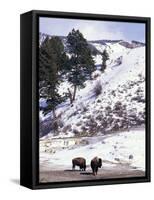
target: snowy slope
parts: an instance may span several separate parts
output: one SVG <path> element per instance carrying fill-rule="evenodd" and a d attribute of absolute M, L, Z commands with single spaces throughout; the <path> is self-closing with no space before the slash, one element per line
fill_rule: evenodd
<path fill-rule="evenodd" d="M 110 59 L 107 62 L 107 68 L 103 74 L 98 69 L 94 73 L 93 80 L 90 80 L 85 83 L 85 88 L 78 90 L 77 89 L 76 100 L 71 107 L 69 100 L 68 100 L 57 107 L 56 114 L 61 117 L 59 119 L 62 125 L 59 129 L 59 134 L 55 137 L 68 137 L 76 135 L 84 135 L 91 131 L 92 134 L 99 133 L 103 133 L 107 131 L 114 130 L 124 129 L 137 125 L 144 123 L 145 103 L 144 105 L 145 97 L 144 85 L 145 83 L 145 47 L 142 47 L 131 49 L 126 48 L 118 43 L 107 43 L 106 45 L 96 44 L 94 42 L 95 47 L 103 51 L 105 47 L 109 54 Z M 59 93 L 67 92 L 68 87 L 72 91 L 71 85 L 67 82 L 63 82 L 59 89 Z M 100 84 L 102 87 L 102 91 L 100 95 L 96 96 L 94 91 L 97 84 Z M 52 116 L 51 114 L 44 116 L 40 112 L 40 121 L 47 119 L 51 120 Z M 95 58 L 96 63 L 99 64 L 102 62 L 99 54 Z M 117 62 L 119 56 L 121 59 L 121 63 Z M 52 130 L 49 136 L 53 136 Z M 42 101 L 42 105 L 46 103 Z"/>

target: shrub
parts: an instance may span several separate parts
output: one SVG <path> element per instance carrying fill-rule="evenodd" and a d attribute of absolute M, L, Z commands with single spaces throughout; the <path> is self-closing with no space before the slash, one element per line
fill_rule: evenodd
<path fill-rule="evenodd" d="M 61 120 L 60 119 L 58 123 L 60 128 L 62 128 L 64 125 L 63 121 Z"/>
<path fill-rule="evenodd" d="M 52 124 L 50 119 L 46 119 L 45 121 L 40 122 L 39 128 L 40 132 L 39 130 L 40 136 L 41 137 L 42 137 L 48 134 L 52 129 Z"/>
<path fill-rule="evenodd" d="M 58 132 L 59 123 L 58 125 L 58 120 L 53 120 L 52 124 L 52 128 L 55 134 L 56 133 Z"/>
<path fill-rule="evenodd" d="M 82 124 L 83 123 L 80 122 L 76 123 L 76 126 L 81 126 Z"/>
<path fill-rule="evenodd" d="M 87 112 L 88 110 L 88 105 L 86 105 L 81 102 L 80 107 L 82 112 Z"/>
<path fill-rule="evenodd" d="M 97 97 L 98 96 L 102 93 L 102 85 L 100 81 L 97 81 L 97 82 L 94 88 L 94 93 Z"/>
<path fill-rule="evenodd" d="M 69 130 L 71 129 L 71 125 L 66 125 L 63 129 L 62 131 L 65 133 Z"/>
<path fill-rule="evenodd" d="M 94 80 L 98 78 L 101 74 L 101 72 L 97 70 L 98 71 L 93 72 L 92 75 L 92 79 L 94 79 Z"/>
<path fill-rule="evenodd" d="M 77 129 L 73 129 L 73 133 L 76 135 L 80 133 L 79 132 Z"/>

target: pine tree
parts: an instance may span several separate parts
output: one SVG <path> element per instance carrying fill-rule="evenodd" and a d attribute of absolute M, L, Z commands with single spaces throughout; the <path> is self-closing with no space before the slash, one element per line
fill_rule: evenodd
<path fill-rule="evenodd" d="M 101 71 L 104 72 L 104 70 L 105 70 L 107 66 L 106 65 L 106 61 L 109 60 L 109 55 L 106 49 L 105 49 L 101 55 L 102 55 L 102 64 Z"/>
<path fill-rule="evenodd" d="M 95 68 L 94 67 L 94 63 L 88 43 L 84 37 L 83 37 L 82 33 L 78 30 L 73 29 L 68 35 L 67 38 L 67 40 L 69 52 L 71 55 L 69 69 L 69 74 L 68 81 L 73 85 L 74 89 L 73 94 L 69 91 L 69 95 L 73 102 L 75 99 L 76 91 L 78 87 L 81 88 L 85 87 L 84 86 L 84 82 L 89 79 L 91 79 L 91 75 Z"/>
<path fill-rule="evenodd" d="M 58 87 L 60 83 L 61 79 L 61 74 L 63 70 L 63 66 L 65 65 L 67 58 L 66 54 L 64 52 L 64 47 L 59 37 L 52 37 L 50 40 L 48 36 L 41 45 L 39 51 L 39 68 L 40 88 L 40 97 L 44 97 L 47 101 L 47 106 L 44 110 L 45 114 L 51 111 L 53 112 L 53 118 L 56 118 L 55 110 L 57 105 L 61 103 L 64 99 L 64 97 L 61 97 L 58 92 Z"/>

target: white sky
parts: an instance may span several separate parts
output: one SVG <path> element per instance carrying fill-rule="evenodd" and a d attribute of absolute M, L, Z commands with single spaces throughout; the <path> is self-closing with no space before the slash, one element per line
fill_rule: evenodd
<path fill-rule="evenodd" d="M 70 31 L 74 28 L 79 29 L 87 40 L 112 39 L 110 40 L 114 40 L 121 39 L 128 41 L 135 40 L 143 42 L 145 42 L 145 24 L 141 23 L 119 22 L 104 21 L 88 20 L 68 19 L 58 18 L 40 17 L 40 32 L 52 35 L 67 36 Z"/>

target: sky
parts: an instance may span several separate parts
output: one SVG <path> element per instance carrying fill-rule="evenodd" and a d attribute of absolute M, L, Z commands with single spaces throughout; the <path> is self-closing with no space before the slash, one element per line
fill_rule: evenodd
<path fill-rule="evenodd" d="M 39 22 L 39 28 L 41 33 L 43 33 L 51 35 L 63 36 L 67 36 L 70 31 L 74 28 L 75 29 L 79 29 L 87 40 L 96 40 L 105 39 L 118 40 L 122 39 L 129 42 L 133 40 L 139 41 L 141 42 L 145 42 L 145 24 L 143 23 L 122 22 L 103 21 L 91 20 L 68 19 L 61 18 L 41 17 L 40 17 Z"/>

